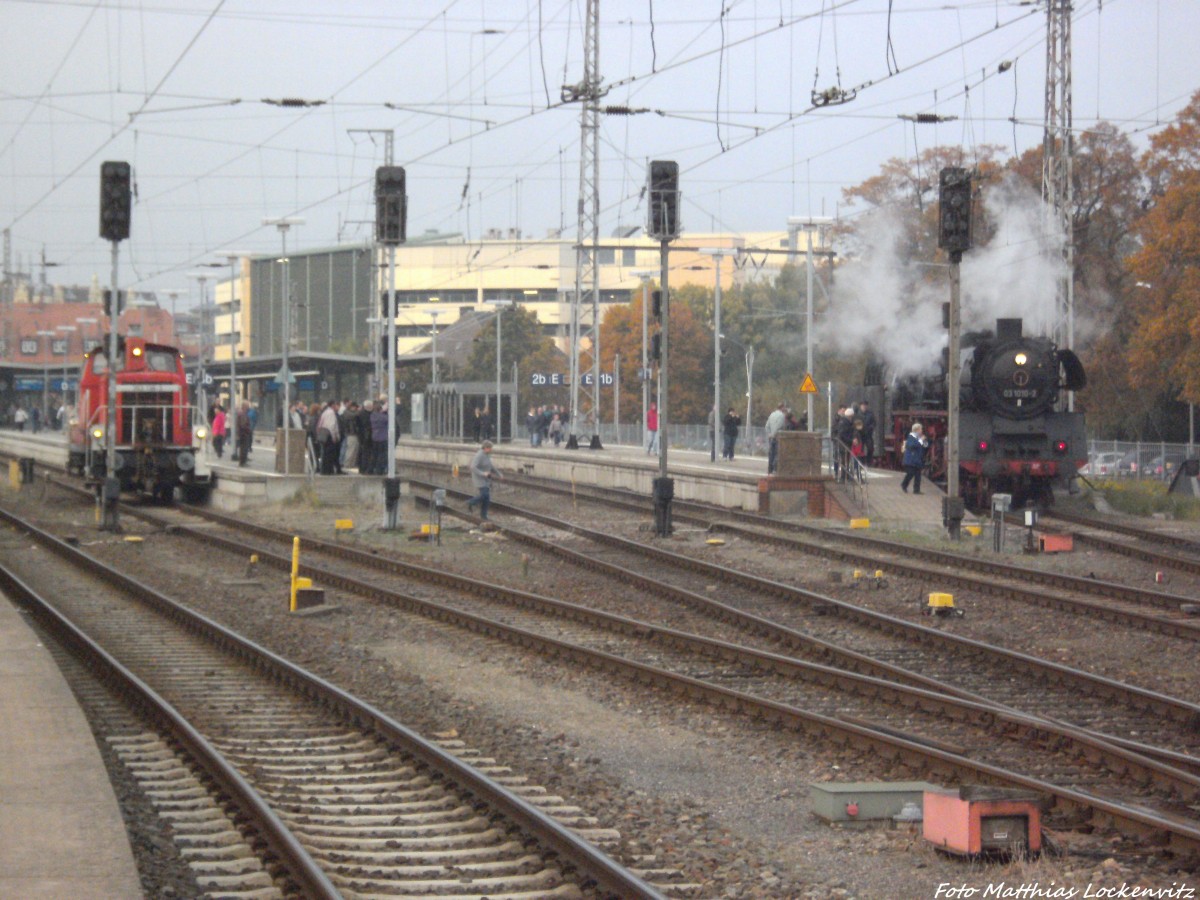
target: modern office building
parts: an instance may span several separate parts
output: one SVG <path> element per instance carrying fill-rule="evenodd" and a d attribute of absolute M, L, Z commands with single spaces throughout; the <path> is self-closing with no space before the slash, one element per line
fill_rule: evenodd
<path fill-rule="evenodd" d="M 232 348 L 246 358 L 281 354 L 286 317 L 291 351 L 370 356 L 382 337 L 386 322 L 381 298 L 387 286 L 387 252 L 373 252 L 372 245 L 347 245 L 338 247 L 290 252 L 287 261 L 275 255 L 247 258 L 235 266 L 237 276 L 218 282 L 215 293 L 214 360 L 228 360 Z M 397 353 L 402 356 L 417 353 L 430 343 L 434 329 L 443 330 L 466 317 L 496 309 L 488 301 L 509 300 L 535 313 L 544 330 L 564 352 L 568 349 L 572 302 L 575 296 L 576 248 L 573 240 L 561 238 L 533 239 L 491 232 L 481 240 L 466 240 L 462 235 L 427 233 L 396 248 L 395 271 Z M 723 288 L 777 275 L 788 258 L 789 231 L 747 234 L 685 234 L 672 243 L 669 255 L 670 285 L 696 284 L 711 288 L 716 281 L 713 257 L 701 251 L 717 248 L 738 249 L 740 262 L 727 261 L 721 271 Z M 600 314 L 630 301 L 646 279 L 658 282 L 661 262 L 658 242 L 644 237 L 604 238 L 598 256 Z M 590 285 L 584 285 L 585 302 L 591 304 Z M 285 280 L 290 315 L 284 315 Z"/>

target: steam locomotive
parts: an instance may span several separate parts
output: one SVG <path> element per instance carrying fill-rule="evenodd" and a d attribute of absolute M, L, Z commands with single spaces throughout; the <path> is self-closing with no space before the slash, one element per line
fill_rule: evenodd
<path fill-rule="evenodd" d="M 1078 357 L 1070 350 L 1058 348 L 1050 338 L 1024 336 L 1022 319 L 997 319 L 996 331 L 964 335 L 959 420 L 959 468 L 961 493 L 969 507 L 986 510 L 994 493 L 1012 494 L 1014 506 L 1052 504 L 1054 486 L 1065 486 L 1088 459 L 1084 415 L 1057 410 L 1062 392 L 1079 390 L 1086 386 L 1086 373 Z M 928 460 L 934 480 L 944 481 L 946 475 L 947 377 L 943 374 L 894 385 L 888 399 L 891 403 L 883 464 L 899 469 L 904 442 L 913 422 L 920 421 L 930 441 Z"/>
<path fill-rule="evenodd" d="M 169 502 L 178 486 L 185 500 L 196 502 L 207 498 L 214 485 L 213 477 L 204 464 L 196 442 L 207 438 L 205 423 L 194 428 L 194 408 L 189 405 L 189 393 L 182 356 L 177 348 L 150 342 L 141 337 L 121 336 L 118 340 L 115 374 L 116 388 L 116 473 L 122 490 L 144 494 Z M 80 380 L 78 406 L 69 428 L 68 471 L 84 476 L 91 483 L 100 484 L 107 475 L 108 361 L 106 340 L 87 351 Z"/>

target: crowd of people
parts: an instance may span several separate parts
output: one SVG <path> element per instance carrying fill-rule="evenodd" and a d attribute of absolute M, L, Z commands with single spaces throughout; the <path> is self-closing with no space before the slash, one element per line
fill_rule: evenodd
<path fill-rule="evenodd" d="M 309 462 L 317 474 L 332 475 L 355 469 L 359 475 L 385 475 L 387 471 L 388 421 L 386 398 L 362 403 L 346 399 L 312 403 L 296 400 L 289 412 L 289 427 L 305 431 Z M 876 417 L 867 400 L 838 409 L 829 433 L 833 441 L 833 475 L 839 483 L 859 476 L 875 460 Z M 252 451 L 257 418 L 257 406 L 242 400 L 232 422 L 224 405 L 215 402 L 208 412 L 215 454 L 221 458 L 230 435 L 236 429 L 237 459 L 243 467 Z M 530 407 L 524 420 L 531 446 L 560 445 L 568 433 L 569 411 L 557 405 Z M 43 416 L 40 406 L 12 403 L 3 416 L 16 430 L 38 432 L 44 427 L 63 428 L 68 407 L 54 399 L 49 416 Z M 799 416 L 783 402 L 766 418 L 765 429 L 768 447 L 768 475 L 777 471 L 780 431 L 807 429 L 807 416 Z M 901 489 L 921 494 L 921 475 L 929 442 L 918 422 L 906 438 L 902 462 L 906 472 Z M 732 461 L 743 421 L 733 406 L 719 420 L 722 459 Z M 474 443 L 490 442 L 495 438 L 493 418 L 488 408 L 475 408 L 471 434 Z M 658 410 L 652 401 L 646 413 L 646 454 L 658 454 Z M 718 432 L 717 408 L 709 414 L 709 428 L 715 461 Z M 486 499 L 477 500 L 486 516 Z M 399 402 L 394 413 L 399 422 Z"/>
<path fill-rule="evenodd" d="M 539 447 L 552 441 L 557 448 L 567 435 L 566 429 L 570 414 L 563 408 L 556 405 L 550 406 L 529 407 L 525 420 L 525 424 L 531 447 Z"/>
<path fill-rule="evenodd" d="M 831 436 L 834 440 L 833 469 L 835 480 L 840 482 L 862 477 L 863 467 L 872 465 L 875 454 L 875 441 L 876 419 L 866 400 L 839 409 L 831 424 Z"/>
<path fill-rule="evenodd" d="M 386 475 L 389 449 L 387 399 L 381 398 L 360 403 L 348 399 L 309 403 L 295 401 L 289 412 L 289 428 L 305 431 L 308 457 L 314 472 L 321 475 L 341 474 L 352 469 L 361 475 Z M 394 414 L 399 422 L 400 407 L 398 402 Z"/>
<path fill-rule="evenodd" d="M 44 428 L 61 431 L 65 426 L 69 411 L 65 404 L 56 398 L 51 398 L 48 405 L 48 410 L 44 415 L 42 409 L 38 404 L 25 405 L 20 402 L 11 403 L 8 408 L 0 413 L 0 424 L 9 425 L 19 431 L 29 430 L 33 433 L 38 433 Z"/>
<path fill-rule="evenodd" d="M 768 445 L 768 475 L 777 472 L 779 444 L 778 436 L 781 431 L 799 431 L 807 429 L 807 415 L 797 416 L 793 410 L 781 401 L 768 417 L 765 424 L 765 429 Z"/>

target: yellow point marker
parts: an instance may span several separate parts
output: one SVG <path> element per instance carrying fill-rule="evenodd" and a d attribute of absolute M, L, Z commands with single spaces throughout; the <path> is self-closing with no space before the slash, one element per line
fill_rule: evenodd
<path fill-rule="evenodd" d="M 289 609 L 292 613 L 296 611 L 296 602 L 297 590 L 300 586 L 298 583 L 298 576 L 300 552 L 300 538 L 296 535 L 293 540 L 293 550 L 290 580 L 290 586 Z"/>

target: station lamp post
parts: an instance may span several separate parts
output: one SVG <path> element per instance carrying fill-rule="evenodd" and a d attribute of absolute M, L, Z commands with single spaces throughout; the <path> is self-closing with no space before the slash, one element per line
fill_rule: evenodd
<path fill-rule="evenodd" d="M 290 276 L 286 246 L 287 233 L 291 226 L 304 224 L 305 220 L 301 218 L 277 217 L 279 218 L 263 218 L 262 225 L 275 225 L 281 236 L 282 246 L 282 255 L 279 261 L 283 267 L 282 304 L 282 342 L 280 379 L 283 393 L 281 418 L 283 431 L 283 447 L 284 451 L 283 474 L 290 474 L 290 450 L 289 443 L 290 421 L 290 390 L 291 374 L 289 370 L 290 318 L 290 307 L 289 284 Z"/>
<path fill-rule="evenodd" d="M 496 397 L 495 418 L 496 438 L 499 443 L 502 430 L 501 424 L 502 404 L 502 337 L 501 324 L 503 311 L 514 306 L 514 301 L 507 298 L 499 298 L 485 301 L 496 308 L 496 338 L 497 342 L 496 351 Z M 596 425 L 598 430 L 599 424 L 598 419 Z"/>
<path fill-rule="evenodd" d="M 714 257 L 716 267 L 714 305 L 714 393 L 712 445 L 712 461 L 716 461 L 716 451 L 718 436 L 721 430 L 720 415 L 720 386 L 721 376 L 720 363 L 722 282 L 721 277 L 721 263 L 723 258 L 737 254 L 736 248 L 712 248 L 699 250 L 703 254 Z"/>
<path fill-rule="evenodd" d="M 433 325 L 432 330 L 431 365 L 431 383 L 436 387 L 438 383 L 437 344 L 438 329 L 437 326 L 437 320 L 441 310 L 431 310 L 430 314 Z"/>
<path fill-rule="evenodd" d="M 813 341 L 814 316 L 813 309 L 813 293 L 815 276 L 813 240 L 832 224 L 832 219 L 825 217 L 810 217 L 789 217 L 788 222 L 789 230 L 804 230 L 806 237 L 806 309 L 805 313 L 806 331 L 806 375 L 812 377 L 814 368 Z M 815 432 L 814 394 L 806 394 L 806 408 L 807 424 L 809 432 Z"/>
<path fill-rule="evenodd" d="M 208 360 L 207 355 L 211 350 L 214 342 L 210 339 L 210 327 L 213 322 L 208 310 L 206 284 L 210 276 L 206 273 L 191 273 L 190 276 L 198 282 L 200 290 L 200 344 L 197 356 L 196 385 L 199 412 L 203 422 L 208 422 L 208 397 L 205 383 L 209 377 L 206 368 Z"/>
<path fill-rule="evenodd" d="M 236 426 L 237 406 L 236 362 L 237 348 L 237 329 L 235 315 L 238 308 L 237 297 L 237 265 L 241 258 L 249 254 L 234 251 L 229 251 L 221 255 L 230 268 L 229 325 L 229 342 L 230 364 L 229 387 L 229 409 L 227 413 L 227 425 L 226 432 L 230 448 L 231 458 L 237 459 L 237 430 Z M 215 318 L 214 320 L 214 345 L 215 343 Z"/>
<path fill-rule="evenodd" d="M 49 371 L 49 360 L 52 353 L 52 347 L 47 348 L 51 351 L 43 357 L 43 419 L 48 423 L 48 393 Z M 36 331 L 37 336 L 54 338 L 56 332 L 52 330 L 40 329 Z"/>
<path fill-rule="evenodd" d="M 646 417 L 649 405 L 650 380 L 649 375 L 648 346 L 649 282 L 658 272 L 654 270 L 640 270 L 630 273 L 640 279 L 642 287 L 642 322 L 641 367 L 639 373 L 642 389 L 641 429 L 640 430 L 642 447 L 646 445 L 647 438 L 646 429 Z"/>

